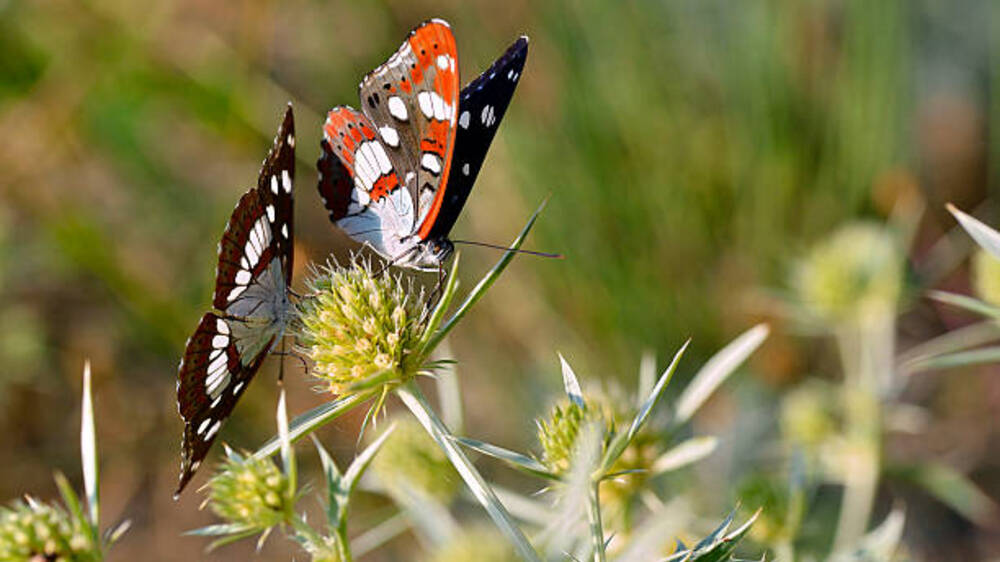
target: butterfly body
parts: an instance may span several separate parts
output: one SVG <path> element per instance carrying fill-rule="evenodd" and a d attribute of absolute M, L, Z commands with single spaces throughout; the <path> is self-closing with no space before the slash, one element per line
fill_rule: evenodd
<path fill-rule="evenodd" d="M 513 94 L 527 55 L 527 38 L 521 37 L 485 72 L 460 92 L 456 44 L 448 23 L 432 19 L 414 29 L 393 56 L 366 76 L 360 85 L 361 112 L 342 105 L 330 111 L 323 128 L 322 155 L 318 162 L 320 177 L 318 188 L 332 220 L 352 238 L 370 247 L 396 265 L 422 270 L 437 270 L 454 250 L 448 235 L 467 198 L 499 122 Z"/>
<path fill-rule="evenodd" d="M 185 423 L 182 445 L 181 477 L 176 494 L 181 492 L 202 462 L 222 425 L 276 341 L 281 338 L 293 314 L 288 295 L 291 277 L 293 238 L 294 124 L 290 105 L 258 178 L 258 185 L 245 193 L 236 205 L 220 242 L 212 311 L 205 313 L 187 344 L 178 371 L 178 410 Z"/>

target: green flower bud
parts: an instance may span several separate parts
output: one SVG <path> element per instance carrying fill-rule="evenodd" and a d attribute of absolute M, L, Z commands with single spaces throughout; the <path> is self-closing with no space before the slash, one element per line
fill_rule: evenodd
<path fill-rule="evenodd" d="M 796 272 L 794 283 L 803 304 L 822 320 L 832 322 L 862 315 L 871 310 L 894 306 L 899 297 L 902 285 L 903 263 L 894 238 L 884 226 L 871 223 L 855 223 L 842 228 L 827 239 L 817 244 L 800 264 Z"/>
<path fill-rule="evenodd" d="M 607 435 L 613 421 L 612 417 L 601 405 L 587 401 L 583 407 L 569 401 L 554 406 L 548 418 L 537 420 L 537 435 L 542 451 L 542 461 L 553 473 L 564 474 L 569 470 L 571 461 L 575 452 L 576 441 L 582 427 L 587 424 L 597 422 L 604 428 Z"/>
<path fill-rule="evenodd" d="M 15 502 L 8 508 L 0 507 L 0 560 L 22 561 L 26 562 L 37 559 L 52 560 L 61 560 L 69 562 L 96 561 L 102 558 L 101 554 L 82 523 L 70 517 L 64 510 L 57 506 L 43 504 L 33 500 Z"/>
<path fill-rule="evenodd" d="M 434 441 L 416 421 L 406 418 L 394 420 L 395 429 L 374 458 L 371 468 L 382 483 L 390 489 L 397 487 L 415 488 L 444 503 L 448 503 L 458 491 L 459 479 L 447 457 Z"/>
<path fill-rule="evenodd" d="M 835 390 L 818 383 L 811 383 L 802 386 L 786 394 L 781 406 L 780 424 L 782 433 L 787 440 L 809 447 L 816 447 L 828 439 L 837 430 L 832 407 L 840 400 L 831 400 L 831 396 L 839 396 Z"/>
<path fill-rule="evenodd" d="M 392 387 L 407 381 L 415 374 L 420 360 L 412 356 L 423 327 L 422 319 L 426 317 L 422 295 L 414 293 L 412 285 L 386 273 L 375 276 L 369 263 L 356 258 L 349 267 L 330 266 L 321 269 L 310 283 L 312 291 L 300 304 L 298 344 L 301 351 L 314 361 L 313 373 L 335 394 L 345 394 L 375 375 L 385 377 L 385 385 Z"/>
<path fill-rule="evenodd" d="M 208 503 L 215 514 L 226 521 L 262 531 L 289 520 L 293 513 L 294 501 L 293 493 L 286 475 L 278 468 L 270 458 L 256 458 L 249 456 L 244 458 L 234 455 L 227 459 L 221 468 L 208 483 Z"/>

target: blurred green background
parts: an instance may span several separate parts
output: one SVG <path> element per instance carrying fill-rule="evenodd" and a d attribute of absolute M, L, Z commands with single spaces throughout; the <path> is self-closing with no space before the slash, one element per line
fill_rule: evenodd
<path fill-rule="evenodd" d="M 662 363 L 689 336 L 694 347 L 680 378 L 736 334 L 765 319 L 773 325 L 769 342 L 695 421 L 730 445 L 696 481 L 715 512 L 724 514 L 777 440 L 776 405 L 792 390 L 813 380 L 837 381 L 841 367 L 829 341 L 803 332 L 782 310 L 796 261 L 815 242 L 854 217 L 882 221 L 900 214 L 910 229 L 905 294 L 896 333 L 900 349 L 967 323 L 969 318 L 927 303 L 920 291 L 934 286 L 969 293 L 964 238 L 942 247 L 955 223 L 942 207 L 947 200 L 973 211 L 1000 185 L 1000 9 L 988 0 L 554 1 L 269 2 L 0 0 L 0 459 L 0 498 L 55 494 L 50 472 L 57 467 L 78 483 L 78 397 L 83 360 L 93 360 L 106 513 L 135 521 L 112 559 L 243 559 L 253 545 L 237 545 L 203 556 L 204 540 L 177 535 L 212 520 L 191 491 L 176 504 L 170 498 L 177 475 L 181 426 L 175 407 L 175 370 L 185 339 L 210 301 L 216 242 L 239 194 L 252 185 L 286 101 L 294 102 L 298 133 L 296 284 L 301 288 L 308 262 L 346 255 L 355 246 L 329 224 L 314 188 L 322 115 L 335 104 L 357 104 L 357 81 L 392 53 L 409 28 L 432 16 L 449 20 L 458 41 L 463 82 L 472 78 L 522 32 L 532 39 L 523 79 L 454 235 L 499 244 L 512 238 L 539 200 L 552 196 L 528 246 L 566 254 L 564 261 L 520 258 L 450 341 L 464 385 L 469 435 L 528 450 L 534 422 L 559 389 L 557 350 L 587 379 L 620 381 L 632 389 L 642 351 L 654 350 Z M 1000 371 L 993 366 L 918 375 L 901 398 L 934 415 L 923 436 L 888 437 L 885 446 L 910 457 L 944 460 L 1000 499 Z M 882 509 L 901 498 L 910 510 L 905 542 L 916 560 L 979 559 L 1000 555 L 997 518 L 974 523 L 913 487 L 886 485 L 877 498 Z M 230 443 L 253 448 L 272 434 L 277 364 L 269 360 L 221 436 Z M 346 458 L 354 452 L 358 415 L 322 432 L 330 448 Z M 285 369 L 295 413 L 320 402 L 292 359 Z M 465 249 L 462 274 L 468 284 L 498 256 L 489 249 Z M 271 540 L 263 558 L 289 557 L 289 544 Z M 995 226 L 1000 214 L 987 204 L 979 215 Z"/>

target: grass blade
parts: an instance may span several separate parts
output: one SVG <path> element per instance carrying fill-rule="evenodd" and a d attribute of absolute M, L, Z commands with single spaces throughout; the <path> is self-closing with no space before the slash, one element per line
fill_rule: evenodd
<path fill-rule="evenodd" d="M 548 469 L 541 463 L 535 459 L 523 454 L 481 441 L 473 439 L 455 437 L 455 441 L 478 452 L 505 462 L 509 464 L 516 469 L 523 470 L 538 476 L 551 479 L 557 479 L 558 477 L 550 473 Z"/>
<path fill-rule="evenodd" d="M 966 231 L 976 242 L 980 246 L 996 258 L 1000 260 L 1000 235 L 997 231 L 971 216 L 961 211 L 953 205 L 949 203 L 946 207 Z"/>
<path fill-rule="evenodd" d="M 657 475 L 678 469 L 698 461 L 715 451 L 719 440 L 713 436 L 703 436 L 689 439 L 675 446 L 661 455 L 653 464 L 651 471 L 652 475 Z"/>
<path fill-rule="evenodd" d="M 433 350 L 435 346 L 428 346 L 434 335 L 438 330 L 443 320 L 445 315 L 451 304 L 457 291 L 458 283 L 458 273 L 460 257 L 460 253 L 456 253 L 454 260 L 441 297 L 432 313 L 417 348 L 429 351 Z"/>
<path fill-rule="evenodd" d="M 729 376 L 762 344 L 769 334 L 769 327 L 765 324 L 758 324 L 735 339 L 706 362 L 682 393 L 678 401 L 674 421 L 679 424 L 687 422 L 695 412 L 725 380 Z"/>
<path fill-rule="evenodd" d="M 489 486 L 455 442 L 451 434 L 424 399 L 418 387 L 412 381 L 396 389 L 396 393 L 425 429 L 443 450 L 470 490 L 500 530 L 513 544 L 522 558 L 534 562 L 540 562 L 538 555 Z"/>
<path fill-rule="evenodd" d="M 563 379 L 565 391 L 571 402 L 575 404 L 581 408 L 585 407 L 582 391 L 576 375 L 571 367 L 561 354 L 558 354 L 561 365 Z"/>
<path fill-rule="evenodd" d="M 289 425 L 288 437 L 290 442 L 294 443 L 306 435 L 339 417 L 356 406 L 371 398 L 373 391 L 364 393 L 352 394 L 324 404 L 294 418 Z M 253 456 L 259 458 L 272 455 L 280 450 L 281 442 L 279 436 L 275 436 L 258 449 Z"/>
<path fill-rule="evenodd" d="M 936 463 L 892 469 L 893 473 L 919 485 L 940 501 L 975 523 L 987 526 L 994 520 L 998 512 L 998 505 L 977 486 L 961 473 L 943 464 Z"/>
<path fill-rule="evenodd" d="M 929 297 L 940 302 L 989 318 L 1000 319 L 1000 308 L 969 296 L 943 291 L 933 290 L 927 293 Z"/>
<path fill-rule="evenodd" d="M 645 401 L 639 409 L 627 432 L 617 434 L 608 447 L 601 464 L 601 472 L 607 472 L 632 440 L 644 424 L 675 372 L 680 360 L 690 343 L 690 338 L 682 346 L 675 355 L 671 363 L 661 376 Z"/>
<path fill-rule="evenodd" d="M 83 390 L 81 424 L 81 458 L 85 492 L 87 500 L 89 519 L 91 524 L 95 529 L 99 528 L 99 471 L 97 455 L 96 434 L 91 384 L 91 367 L 88 359 L 84 364 L 83 379 Z"/>
<path fill-rule="evenodd" d="M 424 349 L 433 349 L 451 330 L 468 311 L 486 292 L 510 263 L 523 243 L 546 204 L 547 199 L 537 208 L 510 247 L 487 274 L 480 280 L 457 310 L 441 329 L 432 335 L 424 346 Z"/>
<path fill-rule="evenodd" d="M 1000 362 L 1000 346 L 992 346 L 984 348 L 941 355 L 911 362 L 906 365 L 907 372 L 912 373 L 935 370 Z"/>

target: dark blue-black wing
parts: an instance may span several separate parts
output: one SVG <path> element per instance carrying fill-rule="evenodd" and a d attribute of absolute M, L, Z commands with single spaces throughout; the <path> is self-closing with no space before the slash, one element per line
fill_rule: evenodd
<path fill-rule="evenodd" d="M 516 41 L 484 72 L 461 91 L 456 135 L 453 155 L 441 209 L 427 238 L 447 237 L 462 210 L 482 165 L 499 124 L 503 117 L 519 81 L 526 60 L 528 48 L 528 37 L 522 36 Z"/>

